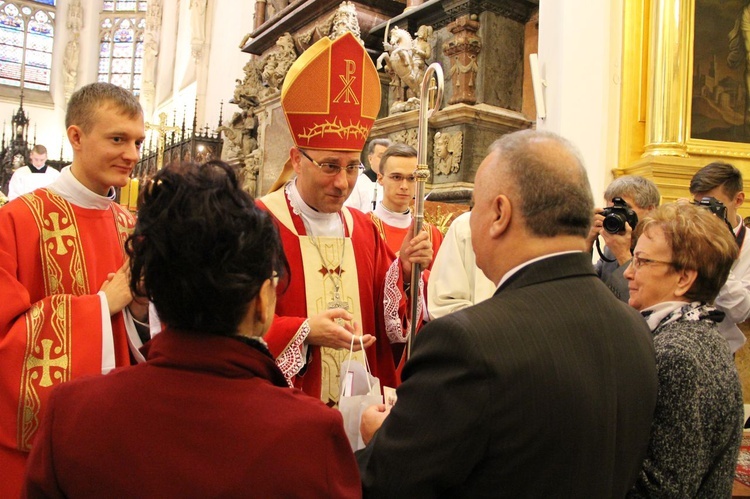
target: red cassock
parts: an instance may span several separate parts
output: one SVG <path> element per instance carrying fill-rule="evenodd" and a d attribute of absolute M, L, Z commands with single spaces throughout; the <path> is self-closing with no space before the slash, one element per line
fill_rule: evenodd
<path fill-rule="evenodd" d="M 390 225 L 377 216 L 374 212 L 369 212 L 370 217 L 391 251 L 395 254 L 399 252 L 404 239 L 410 235 L 412 230 L 411 226 L 403 228 Z M 423 223 L 423 229 L 427 231 L 431 243 L 433 248 L 433 262 L 443 240 L 444 236 L 436 226 L 428 223 Z M 396 377 L 399 385 L 401 381 L 401 373 L 406 361 L 406 344 L 393 344 L 392 351 L 397 363 Z M 423 290 L 427 288 L 427 284 L 432 266 L 432 261 L 429 267 L 422 271 L 422 280 Z M 418 333 L 423 321 L 419 321 L 415 333 Z"/>
<path fill-rule="evenodd" d="M 354 256 L 354 264 L 346 263 L 344 272 L 356 273 L 363 333 L 374 335 L 377 339 L 374 345 L 367 349 L 367 356 L 373 374 L 381 380 L 381 386 L 397 386 L 394 357 L 391 348 L 391 342 L 403 342 L 407 328 L 407 301 L 403 293 L 403 279 L 399 270 L 399 263 L 387 247 L 368 215 L 344 208 L 353 226 L 346 225 L 345 237 L 351 240 Z M 321 380 L 325 369 L 321 357 L 321 349 L 316 346 L 310 346 L 306 363 L 301 361 L 301 340 L 300 329 L 307 318 L 317 312 L 308 310 L 308 293 L 300 241 L 307 234 L 303 219 L 293 211 L 282 189 L 269 195 L 258 201 L 258 205 L 271 213 L 279 230 L 285 253 L 291 268 L 291 278 L 287 290 L 280 289 L 274 321 L 265 338 L 282 371 L 293 384 L 307 393 L 317 397 L 321 397 Z M 280 217 L 289 220 L 290 227 L 281 222 Z M 337 377 L 339 373 L 324 373 L 331 377 Z M 269 207 L 270 201 L 274 201 L 274 209 Z M 335 402 L 324 398 L 324 402 L 330 403 Z M 282 202 L 277 196 L 283 196 Z"/>
<path fill-rule="evenodd" d="M 388 224 L 376 216 L 374 213 L 370 212 L 370 216 L 377 227 L 381 235 L 386 242 L 389 248 L 394 254 L 398 254 L 405 238 L 413 231 L 411 226 L 404 228 L 396 227 Z M 423 229 L 428 232 L 429 237 L 433 250 L 433 260 L 438 251 L 444 236 L 436 226 L 428 223 L 423 223 Z M 429 266 L 426 270 L 432 269 L 432 261 Z"/>
<path fill-rule="evenodd" d="M 341 413 L 289 386 L 266 349 L 250 340 L 167 329 L 147 344 L 147 362 L 116 370 L 107 375 L 78 380 L 59 387 L 52 393 L 39 436 L 29 460 L 25 493 L 28 498 L 79 497 L 101 498 L 110 497 L 186 498 L 222 497 L 295 498 L 361 498 L 360 476 L 343 426 Z"/>
<path fill-rule="evenodd" d="M 46 401 L 53 387 L 79 376 L 102 373 L 102 310 L 100 297 L 96 294 L 109 274 L 121 267 L 124 261 L 123 243 L 135 224 L 132 216 L 113 203 L 105 210 L 79 208 L 44 188 L 16 199 L 0 209 L 0 422 L 0 471 L 0 497 L 17 497 L 22 483 L 26 458 L 32 446 Z M 122 313 L 112 317 L 115 365 L 129 364 L 129 351 Z"/>

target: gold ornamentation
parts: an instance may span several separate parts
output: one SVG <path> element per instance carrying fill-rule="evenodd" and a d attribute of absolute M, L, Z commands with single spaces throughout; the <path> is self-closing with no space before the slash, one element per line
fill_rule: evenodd
<path fill-rule="evenodd" d="M 309 144 L 309 140 L 317 136 L 336 135 L 343 138 L 344 137 L 348 139 L 350 135 L 354 135 L 364 139 L 369 133 L 369 128 L 363 125 L 359 121 L 355 124 L 351 123 L 346 126 L 335 116 L 331 122 L 327 120 L 323 123 L 314 125 L 312 128 L 306 128 L 304 133 L 297 135 L 301 139 L 306 139 Z"/>
<path fill-rule="evenodd" d="M 21 377 L 18 413 L 18 428 L 17 445 L 20 450 L 30 451 L 32 438 L 38 429 L 41 395 L 55 385 L 69 381 L 71 374 L 71 327 L 69 310 L 72 298 L 68 295 L 56 295 L 49 298 L 50 312 L 49 322 L 51 329 L 45 329 L 43 325 L 47 322 L 45 302 L 35 303 L 26 315 L 27 337 L 27 344 Z M 51 337 L 42 338 L 45 333 Z"/>
<path fill-rule="evenodd" d="M 68 251 L 63 240 L 64 237 L 77 238 L 77 232 L 74 225 L 68 225 L 69 221 L 65 216 L 60 220 L 60 213 L 49 213 L 49 219 L 44 221 L 44 226 L 47 227 L 51 226 L 52 229 L 42 228 L 42 239 L 45 244 L 50 240 L 54 240 L 54 243 L 50 243 L 49 247 L 50 251 L 55 244 L 57 255 L 65 255 Z M 60 222 L 65 225 L 61 227 Z"/>

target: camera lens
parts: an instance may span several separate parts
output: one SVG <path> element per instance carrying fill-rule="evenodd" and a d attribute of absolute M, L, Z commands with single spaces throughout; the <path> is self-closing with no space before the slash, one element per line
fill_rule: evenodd
<path fill-rule="evenodd" d="M 626 217 L 619 213 L 611 213 L 604 217 L 602 227 L 608 232 L 614 234 L 621 232 L 625 229 Z"/>

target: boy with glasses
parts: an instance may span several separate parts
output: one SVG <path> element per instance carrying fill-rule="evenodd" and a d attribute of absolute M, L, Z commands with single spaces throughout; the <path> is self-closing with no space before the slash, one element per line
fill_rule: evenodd
<path fill-rule="evenodd" d="M 396 143 L 388 148 L 383 155 L 380 164 L 380 172 L 378 176 L 378 184 L 382 186 L 383 192 L 383 199 L 371 214 L 372 219 L 389 248 L 398 256 L 403 241 L 412 230 L 413 218 L 410 206 L 414 198 L 416 184 L 415 171 L 417 167 L 417 150 L 406 144 Z M 436 254 L 443 239 L 442 233 L 433 225 L 424 222 L 423 228 L 428 235 L 432 245 L 434 254 Z"/>

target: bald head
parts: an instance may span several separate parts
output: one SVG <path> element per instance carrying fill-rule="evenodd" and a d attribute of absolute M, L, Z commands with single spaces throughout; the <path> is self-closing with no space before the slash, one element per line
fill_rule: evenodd
<path fill-rule="evenodd" d="M 530 233 L 540 237 L 554 237 L 560 235 L 586 236 L 589 230 L 593 208 L 593 200 L 586 172 L 578 152 L 570 142 L 555 134 L 533 130 L 526 130 L 502 136 L 489 147 L 497 160 L 489 165 L 485 182 L 477 182 L 476 189 L 485 188 L 494 189 L 498 195 L 504 188 L 509 198 L 517 205 Z"/>

